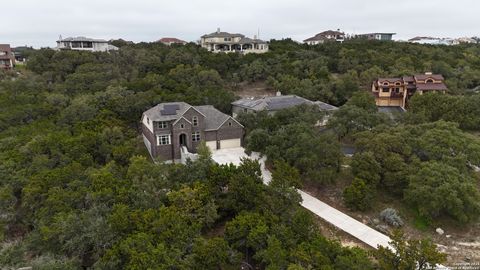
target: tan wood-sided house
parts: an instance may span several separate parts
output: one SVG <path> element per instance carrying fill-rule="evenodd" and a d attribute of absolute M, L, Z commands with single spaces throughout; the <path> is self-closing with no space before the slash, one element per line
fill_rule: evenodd
<path fill-rule="evenodd" d="M 375 97 L 376 105 L 379 106 L 392 106 L 405 108 L 408 104 L 408 101 L 415 93 L 422 94 L 427 92 L 444 93 L 448 90 L 446 84 L 445 86 L 443 75 L 435 74 L 428 72 L 427 73 L 410 76 L 406 76 L 395 78 L 379 78 L 372 83 L 372 88 L 371 90 Z"/>

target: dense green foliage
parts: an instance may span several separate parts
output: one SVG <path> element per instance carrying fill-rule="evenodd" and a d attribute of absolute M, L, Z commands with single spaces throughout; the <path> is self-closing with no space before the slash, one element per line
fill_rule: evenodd
<path fill-rule="evenodd" d="M 412 98 L 406 120 L 411 123 L 420 123 L 431 122 L 441 120 L 449 121 L 458 123 L 460 128 L 467 130 L 480 131 L 480 94 L 467 95 L 463 96 L 438 95 L 432 94 L 427 94 L 425 95 L 417 95 Z"/>
<path fill-rule="evenodd" d="M 267 155 L 268 159 L 272 161 L 282 160 L 298 169 L 304 179 L 325 183 L 333 182 L 340 168 L 341 157 L 340 146 L 336 138 L 332 134 L 326 133 L 315 127 L 316 123 L 322 120 L 324 116 L 323 112 L 319 111 L 317 107 L 313 106 L 300 106 L 279 111 L 272 115 L 265 112 L 253 114 L 241 114 L 239 117 L 240 122 L 247 128 L 246 147 L 246 151 L 256 151 Z"/>
<path fill-rule="evenodd" d="M 455 124 L 440 121 L 435 123 L 415 125 L 402 125 L 392 128 L 378 129 L 357 134 L 357 146 L 360 151 L 354 157 L 352 164 L 352 171 L 356 177 L 375 189 L 385 190 L 390 194 L 401 198 L 419 210 L 420 214 L 428 218 L 433 218 L 441 216 L 449 216 L 459 221 L 464 222 L 477 220 L 480 215 L 480 193 L 478 185 L 478 176 L 474 173 L 473 168 L 480 165 L 480 138 L 463 132 Z M 365 203 L 361 196 L 356 208 L 361 209 Z M 361 191 L 357 184 L 349 188 Z"/>
<path fill-rule="evenodd" d="M 259 268 L 280 269 L 370 269 L 372 264 L 362 250 L 345 248 L 320 236 L 310 215 L 298 206 L 299 196 L 291 186 L 299 186 L 302 178 L 328 183 L 334 179 L 340 167 L 339 144 L 335 136 L 319 132 L 313 125 L 324 116 L 306 107 L 269 116 L 260 114 L 243 119 L 248 130 L 247 149 L 266 153 L 275 166 L 274 178 L 270 186 L 264 186 L 259 179 L 258 164 L 247 161 L 240 167 L 214 165 L 206 156 L 197 162 L 186 165 L 154 165 L 148 159 L 140 138 L 139 120 L 142 112 L 159 102 L 184 101 L 193 105 L 210 104 L 227 113 L 240 83 L 262 81 L 286 94 L 297 94 L 307 98 L 342 106 L 358 90 L 365 88 L 378 76 L 397 76 L 430 70 L 444 75 L 451 93 L 461 93 L 480 84 L 480 47 L 472 46 L 434 47 L 400 43 L 359 41 L 312 46 L 300 45 L 290 40 L 271 42 L 271 52 L 261 55 L 212 54 L 193 44 L 169 47 L 158 44 L 128 44 L 119 40 L 122 49 L 111 53 L 41 50 L 29 52 L 26 70 L 19 74 L 0 71 L 0 241 L 0 265 L 10 267 L 31 265 L 38 269 L 79 269 L 84 266 L 105 269 L 144 269 L 153 265 L 159 269 L 238 269 L 240 264 L 247 263 Z M 354 198 L 369 202 L 363 187 L 382 187 L 404 198 L 425 215 L 449 215 L 460 220 L 473 220 L 478 214 L 478 194 L 470 165 L 478 165 L 478 140 L 465 135 L 453 125 L 442 123 L 387 129 L 381 124 L 388 124 L 375 113 L 365 95 L 356 94 L 346 107 L 337 117 L 339 137 L 366 131 L 358 140 L 359 147 L 368 159 L 354 166 L 355 174 L 366 185 L 358 185 L 360 192 L 352 192 Z M 455 108 L 446 116 L 428 106 L 419 98 L 412 111 L 416 115 L 408 118 L 414 124 L 441 119 L 458 122 L 461 128 L 474 129 L 478 122 L 469 99 L 458 101 L 468 119 L 454 116 Z M 448 199 L 455 203 L 453 208 L 436 201 L 442 195 L 433 193 L 431 203 L 424 203 L 415 192 L 430 192 L 437 181 L 442 181 L 442 192 L 454 190 Z M 354 127 L 349 126 L 348 119 L 359 119 Z M 440 166 L 443 179 L 434 171 Z M 375 168 L 365 174 L 365 168 Z"/>
<path fill-rule="evenodd" d="M 405 270 L 416 269 L 423 270 L 435 268 L 435 266 L 446 261 L 446 254 L 438 252 L 436 246 L 430 239 L 414 240 L 407 240 L 403 233 L 400 231 L 395 231 L 392 236 L 392 240 L 390 244 L 395 250 L 395 252 L 385 247 L 379 247 L 379 249 L 374 252 L 375 257 L 378 261 L 381 269 L 390 270 Z"/>

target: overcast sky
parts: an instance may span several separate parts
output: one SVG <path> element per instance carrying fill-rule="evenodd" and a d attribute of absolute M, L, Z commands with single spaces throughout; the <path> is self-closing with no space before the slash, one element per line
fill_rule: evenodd
<path fill-rule="evenodd" d="M 480 0 L 474 0 L 289 0 L 225 0 L 221 1 L 213 0 L 84 0 L 77 1 L 63 0 L 18 0 L 10 3 L 2 14 L 2 24 L 0 32 L 0 43 L 9 43 L 14 46 L 27 45 L 38 47 L 54 47 L 59 36 L 84 36 L 103 39 L 120 38 L 137 42 L 142 41 L 150 42 L 163 37 L 176 37 L 189 41 L 196 41 L 203 34 L 214 32 L 219 26 L 222 31 L 240 33 L 253 37 L 259 29 L 261 39 L 282 38 L 290 37 L 300 41 L 322 31 L 340 29 L 346 33 L 397 32 L 396 39 L 407 39 L 418 35 L 446 37 L 480 36 Z"/>

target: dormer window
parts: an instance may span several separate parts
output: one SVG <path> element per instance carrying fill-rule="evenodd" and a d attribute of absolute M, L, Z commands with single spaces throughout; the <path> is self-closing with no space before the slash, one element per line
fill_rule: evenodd
<path fill-rule="evenodd" d="M 198 126 L 198 117 L 197 116 L 193 116 L 192 121 L 193 126 Z"/>
<path fill-rule="evenodd" d="M 168 127 L 168 123 L 163 121 L 159 122 L 158 121 L 158 125 L 157 123 L 159 129 L 166 129 Z"/>
<path fill-rule="evenodd" d="M 395 84 L 396 86 L 400 86 L 402 84 L 400 82 L 396 82 Z"/>
<path fill-rule="evenodd" d="M 383 84 L 384 86 L 388 86 L 390 84 L 388 82 L 384 82 Z"/>
<path fill-rule="evenodd" d="M 426 83 L 433 83 L 434 82 L 433 79 L 428 79 L 427 78 Z"/>

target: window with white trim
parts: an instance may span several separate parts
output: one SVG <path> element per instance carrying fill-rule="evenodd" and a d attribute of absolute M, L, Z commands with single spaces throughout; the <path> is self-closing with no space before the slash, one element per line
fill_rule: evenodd
<path fill-rule="evenodd" d="M 161 122 L 157 122 L 157 125 L 159 129 L 166 129 L 168 126 L 168 122 L 160 121 Z"/>
<path fill-rule="evenodd" d="M 171 135 L 169 134 L 165 135 L 157 135 L 157 145 L 170 145 L 171 143 Z"/>
<path fill-rule="evenodd" d="M 192 141 L 195 142 L 200 141 L 200 132 L 193 132 L 192 135 Z"/>
<path fill-rule="evenodd" d="M 193 126 L 198 126 L 198 117 L 197 116 L 193 116 L 192 121 Z"/>

